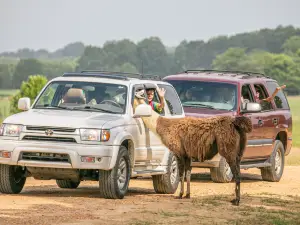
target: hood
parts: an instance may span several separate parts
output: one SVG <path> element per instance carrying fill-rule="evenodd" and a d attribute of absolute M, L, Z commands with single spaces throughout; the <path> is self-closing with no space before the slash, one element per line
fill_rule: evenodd
<path fill-rule="evenodd" d="M 121 119 L 122 117 L 121 115 L 101 113 L 98 112 L 84 111 L 54 110 L 46 109 L 32 109 L 28 111 L 15 114 L 5 119 L 4 123 L 9 123 L 26 125 L 39 126 L 52 126 L 59 127 L 82 128 L 101 128 L 106 122 L 111 121 L 115 121 Z"/>
<path fill-rule="evenodd" d="M 221 116 L 219 115 L 228 116 L 232 116 L 236 115 L 236 112 L 233 111 L 221 110 L 210 109 L 202 108 L 184 107 L 184 111 L 186 116 L 189 117 L 197 117 L 201 118 L 215 116 Z"/>

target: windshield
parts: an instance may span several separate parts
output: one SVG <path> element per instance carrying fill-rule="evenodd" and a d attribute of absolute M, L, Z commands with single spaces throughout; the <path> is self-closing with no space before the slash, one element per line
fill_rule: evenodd
<path fill-rule="evenodd" d="M 174 80 L 166 80 L 173 85 L 177 92 L 184 107 L 189 107 L 206 108 L 224 110 L 236 110 L 237 106 L 237 89 L 236 85 L 227 83 L 214 82 L 196 81 Z"/>
<path fill-rule="evenodd" d="M 86 82 L 70 81 L 55 81 L 50 83 L 40 96 L 33 108 L 37 109 L 38 108 L 56 109 L 65 110 L 75 110 L 98 111 L 109 113 L 125 113 L 127 94 L 127 87 L 123 85 L 114 84 L 106 83 Z"/>

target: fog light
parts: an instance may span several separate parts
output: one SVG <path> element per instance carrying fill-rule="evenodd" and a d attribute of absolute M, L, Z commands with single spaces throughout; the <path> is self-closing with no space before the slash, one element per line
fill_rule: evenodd
<path fill-rule="evenodd" d="M 86 162 L 90 163 L 90 162 L 94 163 L 95 161 L 95 157 L 83 156 L 82 155 L 81 160 L 82 162 Z"/>
<path fill-rule="evenodd" d="M 1 151 L 0 152 L 0 157 L 5 158 L 11 158 L 11 152 Z"/>

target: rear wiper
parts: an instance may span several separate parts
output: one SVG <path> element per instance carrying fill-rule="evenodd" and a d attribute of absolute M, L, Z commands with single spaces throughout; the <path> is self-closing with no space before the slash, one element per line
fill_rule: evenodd
<path fill-rule="evenodd" d="M 203 108 L 215 109 L 213 106 L 199 103 L 192 103 L 184 104 L 183 102 L 183 106 L 192 107 L 202 106 L 200 107 Z"/>
<path fill-rule="evenodd" d="M 114 114 L 118 113 L 113 111 L 107 110 L 100 108 L 90 105 L 86 105 L 84 106 L 80 106 L 74 107 L 71 109 L 76 109 L 74 110 L 79 109 L 92 109 L 100 111 L 110 113 L 114 113 Z"/>

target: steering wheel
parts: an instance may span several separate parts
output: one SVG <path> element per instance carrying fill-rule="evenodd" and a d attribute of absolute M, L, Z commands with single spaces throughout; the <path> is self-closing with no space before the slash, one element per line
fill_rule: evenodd
<path fill-rule="evenodd" d="M 99 103 L 100 104 L 101 104 L 105 102 L 109 102 L 119 107 L 120 108 L 122 108 L 122 106 L 118 103 L 112 100 L 104 100 Z"/>

